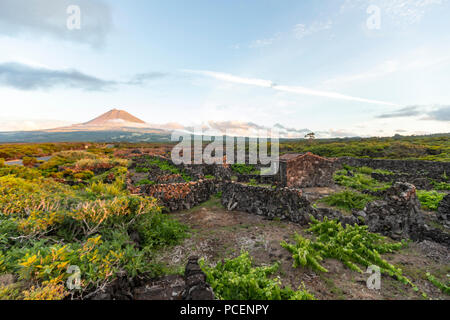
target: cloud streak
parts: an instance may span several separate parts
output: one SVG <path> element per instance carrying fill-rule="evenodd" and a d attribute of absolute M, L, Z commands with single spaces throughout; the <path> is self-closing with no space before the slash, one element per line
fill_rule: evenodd
<path fill-rule="evenodd" d="M 31 66 L 18 63 L 11 62 L 0 64 L 0 85 L 10 87 L 21 90 L 31 90 L 51 88 L 59 86 L 70 88 L 77 88 L 89 91 L 101 91 L 113 86 L 117 82 L 104 80 L 81 72 L 74 69 L 70 70 L 57 70 Z"/>
<path fill-rule="evenodd" d="M 334 92 L 318 90 L 308 88 L 300 86 L 289 86 L 279 85 L 269 80 L 241 77 L 225 73 L 201 70 L 191 70 L 187 69 L 182 71 L 189 73 L 213 78 L 218 80 L 240 84 L 257 86 L 260 87 L 270 88 L 274 90 L 286 92 L 303 95 L 323 97 L 327 98 L 344 100 L 361 102 L 374 104 L 394 106 L 398 106 L 398 104 L 384 101 L 369 99 L 346 95 Z"/>
<path fill-rule="evenodd" d="M 103 91 L 111 89 L 117 85 L 121 85 L 140 86 L 145 85 L 148 81 L 157 80 L 165 77 L 169 74 L 161 72 L 150 72 L 138 74 L 134 76 L 129 80 L 123 81 L 105 80 L 79 71 L 75 69 L 59 70 L 37 65 L 32 65 L 15 62 L 0 63 L 0 86 L 9 87 L 20 90 L 28 90 L 51 89 L 58 87 L 71 88 L 79 89 L 89 91 Z"/>

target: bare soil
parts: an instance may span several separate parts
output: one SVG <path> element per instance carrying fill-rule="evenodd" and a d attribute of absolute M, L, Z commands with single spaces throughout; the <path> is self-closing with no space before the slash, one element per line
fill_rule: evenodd
<path fill-rule="evenodd" d="M 281 278 L 283 285 L 296 289 L 304 284 L 307 290 L 314 294 L 317 299 L 335 300 L 340 299 L 369 299 L 373 300 L 424 299 L 420 292 L 416 292 L 410 287 L 386 275 L 382 275 L 381 290 L 369 290 L 366 284 L 369 274 L 361 274 L 348 269 L 339 261 L 331 259 L 325 259 L 322 264 L 330 271 L 326 273 L 318 273 L 306 268 L 293 268 L 291 255 L 279 245 L 281 241 L 293 241 L 293 236 L 298 233 L 306 237 L 311 237 L 306 232 L 306 227 L 286 221 L 268 220 L 263 217 L 236 211 L 229 212 L 222 207 L 219 199 L 215 198 L 190 210 L 171 214 L 174 218 L 187 225 L 191 228 L 191 236 L 181 245 L 167 249 L 161 253 L 158 260 L 170 268 L 174 274 L 182 274 L 188 258 L 194 255 L 204 258 L 209 264 L 214 264 L 223 259 L 238 256 L 242 250 L 249 251 L 256 265 L 268 265 L 279 261 L 281 265 L 277 275 Z M 448 300 L 449 296 L 444 294 L 426 279 L 425 275 L 428 271 L 442 282 L 447 283 L 450 275 L 450 260 L 449 249 L 438 244 L 426 241 L 421 243 L 410 243 L 408 247 L 393 254 L 388 254 L 383 257 L 402 269 L 407 277 L 432 299 L 443 299 Z"/>

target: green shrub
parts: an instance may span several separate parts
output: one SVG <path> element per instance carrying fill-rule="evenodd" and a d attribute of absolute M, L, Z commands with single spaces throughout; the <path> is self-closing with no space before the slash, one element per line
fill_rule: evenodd
<path fill-rule="evenodd" d="M 238 257 L 220 262 L 214 267 L 207 266 L 203 259 L 200 261 L 200 265 L 207 277 L 207 281 L 211 286 L 217 298 L 224 300 L 313 300 L 314 296 L 303 289 L 295 291 L 289 288 L 281 288 L 281 283 L 279 278 L 270 278 L 279 268 L 278 264 L 265 267 L 253 267 L 253 262 L 248 252 L 244 252 Z"/>
<path fill-rule="evenodd" d="M 417 196 L 423 208 L 426 210 L 436 211 L 438 209 L 439 205 L 439 204 L 445 196 L 447 194 L 443 193 L 440 193 L 436 191 L 432 191 L 418 190 L 417 192 Z"/>
<path fill-rule="evenodd" d="M 354 209 L 363 210 L 366 205 L 377 198 L 375 197 L 357 192 L 348 190 L 346 191 L 335 193 L 325 197 L 319 200 L 319 201 L 338 208 L 342 209 L 346 211 L 350 211 Z"/>
<path fill-rule="evenodd" d="M 31 167 L 38 163 L 37 159 L 33 157 L 23 157 L 22 160 L 23 165 L 27 167 Z"/>
<path fill-rule="evenodd" d="M 7 166 L 6 165 L 5 160 L 2 158 L 0 158 L 0 168 Z"/>

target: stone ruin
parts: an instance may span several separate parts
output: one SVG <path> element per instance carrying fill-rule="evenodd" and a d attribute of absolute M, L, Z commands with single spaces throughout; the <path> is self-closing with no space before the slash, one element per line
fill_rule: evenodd
<path fill-rule="evenodd" d="M 325 187 L 331 186 L 333 183 L 333 176 L 338 167 L 336 159 L 329 159 L 315 155 L 309 152 L 304 154 L 286 154 L 279 157 L 279 170 L 278 179 L 281 186 L 292 188 Z"/>

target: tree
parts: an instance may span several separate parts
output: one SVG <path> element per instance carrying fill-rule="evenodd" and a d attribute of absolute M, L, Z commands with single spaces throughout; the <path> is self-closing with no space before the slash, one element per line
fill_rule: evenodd
<path fill-rule="evenodd" d="M 313 140 L 317 137 L 315 137 L 315 133 L 313 132 L 311 132 L 307 134 L 306 133 L 305 138 L 308 138 L 309 140 Z"/>

